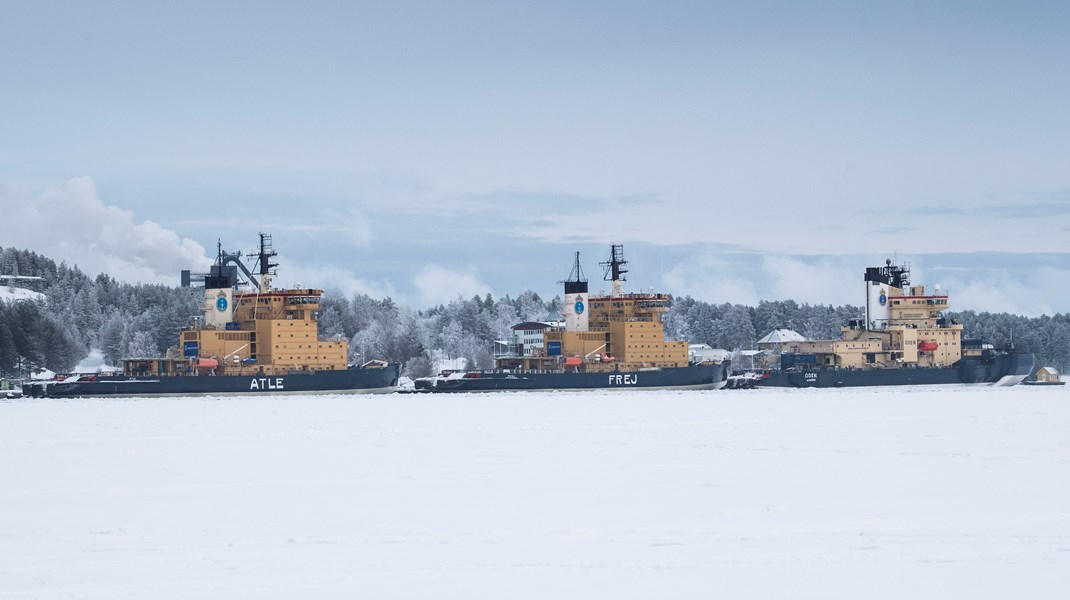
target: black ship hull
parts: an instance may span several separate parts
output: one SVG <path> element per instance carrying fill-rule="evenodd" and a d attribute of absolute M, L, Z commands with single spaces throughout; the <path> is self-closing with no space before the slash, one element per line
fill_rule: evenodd
<path fill-rule="evenodd" d="M 757 385 L 761 387 L 816 387 L 820 388 L 841 387 L 958 384 L 984 384 L 998 386 L 1017 385 L 1031 374 L 1035 366 L 1034 354 L 1001 354 L 988 359 L 974 358 L 963 358 L 950 367 L 928 368 L 897 368 L 858 370 L 834 369 L 815 369 L 790 371 L 773 371 L 763 374 Z"/>
<path fill-rule="evenodd" d="M 335 371 L 302 372 L 269 376 L 207 375 L 189 376 L 133 377 L 121 375 L 72 377 L 62 381 L 24 383 L 23 390 L 25 396 L 42 397 L 148 396 L 323 394 L 370 394 L 395 392 L 398 382 L 400 365 L 392 364 L 381 368 L 353 368 Z"/>
<path fill-rule="evenodd" d="M 418 389 L 422 391 L 441 392 L 531 391 L 550 390 L 589 390 L 610 389 L 614 390 L 653 389 L 717 389 L 724 387 L 727 377 L 727 364 L 700 363 L 685 367 L 665 368 L 627 372 L 552 372 L 518 373 L 498 371 L 480 371 L 467 373 L 462 376 L 433 378 L 424 382 Z"/>

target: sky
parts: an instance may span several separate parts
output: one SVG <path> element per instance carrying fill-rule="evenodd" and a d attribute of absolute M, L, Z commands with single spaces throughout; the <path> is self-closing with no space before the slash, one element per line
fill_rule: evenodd
<path fill-rule="evenodd" d="M 788 299 L 821 304 L 862 304 L 864 269 L 891 258 L 911 265 L 914 282 L 949 290 L 952 308 L 1039 315 L 1070 311 L 1070 23 L 1070 5 L 1058 2 L 465 2 L 103 3 L 4 3 L 0 13 L 0 246 L 23 248 L 129 281 L 177 283 L 180 269 L 205 269 L 221 243 L 226 250 L 254 250 L 259 232 L 272 233 L 280 264 L 278 282 L 384 297 L 418 308 L 476 295 L 558 294 L 578 251 L 593 291 L 606 288 L 599 265 L 620 242 L 630 265 L 626 290 L 654 289 L 717 303 Z"/>

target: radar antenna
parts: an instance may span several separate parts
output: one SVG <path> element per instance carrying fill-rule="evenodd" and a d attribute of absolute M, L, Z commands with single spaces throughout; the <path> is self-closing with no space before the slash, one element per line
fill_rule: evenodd
<path fill-rule="evenodd" d="M 257 287 L 262 291 L 269 291 L 271 279 L 278 273 L 273 270 L 279 264 L 271 262 L 272 258 L 277 256 L 277 252 L 273 250 L 271 234 L 260 233 L 260 245 L 259 252 L 246 255 L 251 258 L 256 258 L 255 265 L 259 266 L 260 281 Z"/>
<path fill-rule="evenodd" d="M 270 262 L 271 258 L 276 257 L 278 253 L 273 250 L 272 243 L 272 238 L 271 234 L 260 233 L 260 252 L 256 255 L 259 266 L 261 275 L 273 275 L 278 274 L 273 269 L 280 265 Z"/>
<path fill-rule="evenodd" d="M 604 268 L 604 280 L 613 282 L 613 297 L 620 296 L 620 282 L 626 281 L 625 275 L 628 271 L 623 268 L 627 263 L 623 257 L 623 245 L 614 243 L 611 247 L 611 257 L 609 261 L 600 263 Z"/>

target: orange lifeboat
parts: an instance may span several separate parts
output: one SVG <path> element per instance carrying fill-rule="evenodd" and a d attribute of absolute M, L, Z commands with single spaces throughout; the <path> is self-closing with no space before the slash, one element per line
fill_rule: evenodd
<path fill-rule="evenodd" d="M 939 345 L 936 341 L 920 341 L 917 348 L 921 351 L 933 351 L 937 349 Z"/>
<path fill-rule="evenodd" d="M 213 369 L 218 367 L 218 360 L 213 358 L 198 358 L 196 362 L 196 367 L 199 369 Z"/>
<path fill-rule="evenodd" d="M 567 366 L 577 366 L 582 364 L 583 360 L 578 357 L 566 357 L 564 363 Z"/>

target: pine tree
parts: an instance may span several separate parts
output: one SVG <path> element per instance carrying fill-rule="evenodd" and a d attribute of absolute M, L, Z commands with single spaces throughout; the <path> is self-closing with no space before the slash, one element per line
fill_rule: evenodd
<path fill-rule="evenodd" d="M 20 372 L 29 374 L 36 371 L 44 366 L 44 356 L 41 346 L 40 314 L 36 304 L 32 302 L 22 301 L 13 303 L 12 310 L 14 322 L 9 324 L 21 367 Z"/>
<path fill-rule="evenodd" d="M 125 322 L 121 314 L 116 311 L 111 313 L 105 320 L 99 335 L 101 350 L 107 363 L 111 365 L 118 365 L 123 357 L 123 337 L 125 326 Z"/>
<path fill-rule="evenodd" d="M 0 253 L 0 275 L 19 276 L 20 274 L 18 266 L 17 252 L 14 248 L 9 248 Z"/>
<path fill-rule="evenodd" d="M 398 328 L 397 341 L 397 349 L 393 359 L 403 363 L 411 360 L 424 354 L 425 347 L 423 341 L 423 332 L 416 316 L 412 313 L 408 313 L 403 317 L 403 321 Z"/>
<path fill-rule="evenodd" d="M 756 341 L 754 328 L 751 321 L 749 310 L 743 305 L 733 305 L 726 309 L 723 315 L 714 325 L 716 346 L 732 350 L 751 349 Z"/>
<path fill-rule="evenodd" d="M 68 329 L 57 323 L 50 318 L 46 317 L 41 322 L 41 336 L 45 367 L 55 372 L 71 372 L 78 361 L 86 355 L 85 349 L 79 345 L 74 336 Z"/>
<path fill-rule="evenodd" d="M 4 308 L 2 302 L 0 302 L 0 375 L 13 376 L 17 374 L 16 371 L 19 360 L 19 355 L 14 343 L 13 335 L 6 320 L 6 311 L 2 310 Z"/>

